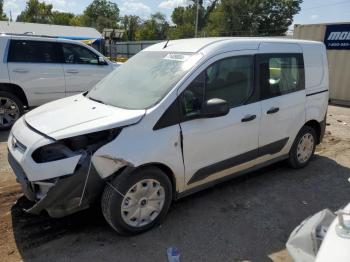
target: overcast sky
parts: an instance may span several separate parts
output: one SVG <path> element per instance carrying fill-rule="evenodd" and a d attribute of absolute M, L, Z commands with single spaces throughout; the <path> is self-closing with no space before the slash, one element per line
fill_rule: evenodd
<path fill-rule="evenodd" d="M 335 22 L 350 22 L 350 0 L 304 0 L 299 14 L 295 16 L 294 23 L 301 24 Z M 159 11 L 167 15 L 169 20 L 172 11 L 176 6 L 186 5 L 187 0 L 113 0 L 111 1 L 117 3 L 122 15 L 127 14 L 136 14 L 143 18 L 147 18 L 152 13 Z M 55 10 L 70 12 L 77 14 L 80 14 L 92 0 L 45 0 L 46 3 L 52 3 Z M 4 0 L 4 10 L 8 16 L 11 10 L 12 16 L 15 19 L 20 12 L 25 8 L 26 0 Z"/>

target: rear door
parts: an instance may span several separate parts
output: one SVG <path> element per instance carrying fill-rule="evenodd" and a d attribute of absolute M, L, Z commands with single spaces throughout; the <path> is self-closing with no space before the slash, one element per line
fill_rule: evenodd
<path fill-rule="evenodd" d="M 66 94 L 67 96 L 83 92 L 89 90 L 104 77 L 111 72 L 112 68 L 107 62 L 103 63 L 99 62 L 99 56 L 95 53 L 82 45 L 69 43 L 60 43 L 64 59 L 64 72 L 66 83 Z"/>
<path fill-rule="evenodd" d="M 260 125 L 259 142 L 260 150 L 268 152 L 271 158 L 275 157 L 279 154 L 287 154 L 300 128 L 305 122 L 305 103 L 306 99 L 303 55 L 301 49 L 298 45 L 290 44 L 267 44 L 261 46 L 260 52 L 257 56 L 257 76 L 259 83 L 261 95 L 261 102 L 262 112 Z"/>
<path fill-rule="evenodd" d="M 63 66 L 60 62 L 58 47 L 55 40 L 49 41 L 11 39 L 10 42 L 8 58 L 8 69 L 11 82 L 22 87 L 28 99 L 28 101 L 30 106 L 38 106 L 47 102 L 64 97 L 65 95 L 65 83 L 63 71 Z"/>

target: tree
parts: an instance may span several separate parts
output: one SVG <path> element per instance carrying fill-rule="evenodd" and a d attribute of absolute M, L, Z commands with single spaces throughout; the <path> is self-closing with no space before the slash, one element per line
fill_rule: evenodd
<path fill-rule="evenodd" d="M 195 25 L 197 9 L 197 0 L 192 0 L 188 6 L 184 7 L 179 7 L 175 8 L 173 12 L 171 17 L 173 22 L 176 26 L 170 30 L 170 34 L 171 38 L 184 38 L 193 37 L 195 33 Z M 210 14 L 214 9 L 218 1 L 219 0 L 212 0 L 205 8 L 203 4 L 203 0 L 199 0 L 198 3 L 199 7 L 198 8 L 198 30 L 199 32 L 204 28 L 207 23 Z"/>
<path fill-rule="evenodd" d="M 82 26 L 83 24 L 83 15 L 76 15 L 71 19 L 69 24 L 72 26 Z"/>
<path fill-rule="evenodd" d="M 104 0 L 94 0 L 85 10 L 83 15 L 82 20 L 83 25 L 93 27 L 97 29 L 98 31 L 102 32 L 104 28 L 116 28 L 119 21 L 119 10 L 118 5 L 110 1 Z"/>
<path fill-rule="evenodd" d="M 139 40 L 163 40 L 167 38 L 168 28 L 169 30 L 169 25 L 164 14 L 158 12 L 156 13 L 151 15 L 151 18 L 145 21 L 140 28 L 138 36 Z"/>
<path fill-rule="evenodd" d="M 221 0 L 216 6 L 210 15 L 208 21 L 205 31 L 208 35 L 213 36 L 255 35 L 265 36 L 266 35 L 282 35 L 286 32 L 293 21 L 293 16 L 299 12 L 302 0 L 247 0 L 243 1 L 235 0 Z"/>
<path fill-rule="evenodd" d="M 53 16 L 52 15 L 52 8 L 53 8 L 52 4 L 47 4 L 44 2 L 39 2 L 39 0 L 29 0 L 27 1 L 25 10 L 21 12 L 17 19 L 18 22 L 42 23 L 47 24 L 52 23 Z"/>
<path fill-rule="evenodd" d="M 137 33 L 141 25 L 141 20 L 139 16 L 133 15 L 125 15 L 121 20 L 122 27 L 125 31 L 123 35 L 123 40 L 128 41 L 135 41 L 137 37 Z"/>
<path fill-rule="evenodd" d="M 72 21 L 75 17 L 75 15 L 71 13 L 55 11 L 53 12 L 52 13 L 52 23 L 58 25 L 71 25 L 72 23 Z"/>
<path fill-rule="evenodd" d="M 0 0 L 0 20 L 3 21 L 7 21 L 8 19 L 6 15 L 3 11 L 3 7 L 4 1 L 2 0 Z"/>

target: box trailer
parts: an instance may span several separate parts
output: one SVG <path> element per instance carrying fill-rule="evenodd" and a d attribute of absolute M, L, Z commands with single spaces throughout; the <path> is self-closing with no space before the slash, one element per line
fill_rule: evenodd
<path fill-rule="evenodd" d="M 294 27 L 294 38 L 299 39 L 312 40 L 324 42 L 326 46 L 329 66 L 330 90 L 330 99 L 332 103 L 350 106 L 350 22 L 345 22 L 347 23 L 318 24 L 298 25 L 297 23 Z"/>

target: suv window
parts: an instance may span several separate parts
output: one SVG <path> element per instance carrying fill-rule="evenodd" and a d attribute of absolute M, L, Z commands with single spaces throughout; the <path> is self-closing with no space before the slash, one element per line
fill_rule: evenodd
<path fill-rule="evenodd" d="M 262 98 L 268 98 L 282 95 L 297 91 L 304 89 L 304 69 L 302 55 L 298 54 L 274 54 L 270 55 L 261 55 L 259 59 L 259 74 L 261 90 L 262 94 Z"/>
<path fill-rule="evenodd" d="M 58 63 L 60 62 L 57 50 L 57 43 L 53 42 L 36 41 L 24 40 L 11 40 L 9 49 L 8 62 L 16 62 L 39 63 Z"/>
<path fill-rule="evenodd" d="M 63 43 L 62 46 L 64 57 L 64 59 L 65 63 L 70 64 L 88 64 L 97 65 L 98 63 L 98 55 L 84 47 L 79 45 L 69 44 Z"/>
<path fill-rule="evenodd" d="M 227 101 L 230 107 L 236 107 L 243 104 L 251 95 L 253 88 L 253 70 L 254 60 L 252 56 L 239 56 L 235 57 L 227 58 L 216 62 L 210 66 L 193 81 L 185 91 L 181 94 L 181 103 L 183 112 L 185 116 L 190 117 L 197 114 L 200 110 L 204 100 L 208 100 L 214 98 L 219 98 Z"/>

